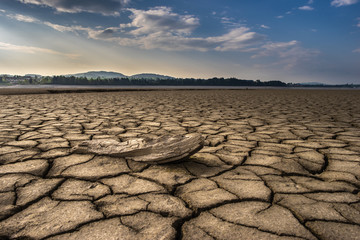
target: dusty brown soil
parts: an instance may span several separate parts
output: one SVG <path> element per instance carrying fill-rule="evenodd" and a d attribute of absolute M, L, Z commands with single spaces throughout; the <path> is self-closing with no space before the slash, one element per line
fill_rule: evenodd
<path fill-rule="evenodd" d="M 51 239 L 360 239 L 360 91 L 320 90 L 205 90 L 199 91 L 137 91 L 48 94 L 0 95 L 0 238 Z M 171 164 L 151 165 L 118 158 L 72 153 L 71 148 L 82 141 L 92 139 L 115 139 L 121 141 L 144 136 L 153 137 L 171 134 L 184 134 L 192 132 L 201 133 L 205 139 L 205 147 L 186 161 Z"/>

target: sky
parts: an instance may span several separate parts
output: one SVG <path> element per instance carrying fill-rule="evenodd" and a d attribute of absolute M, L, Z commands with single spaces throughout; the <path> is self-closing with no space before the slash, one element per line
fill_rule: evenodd
<path fill-rule="evenodd" d="M 70 74 L 91 71 L 114 71 L 129 75 L 144 73 L 153 73 L 179 77 L 209 78 L 214 77 L 232 77 L 265 81 L 278 80 L 289 83 L 316 82 L 331 84 L 360 83 L 360 0 L 190 0 L 21 0 L 0 0 L 0 74 L 14 74 L 19 75 L 30 74 L 53 75 Z"/>

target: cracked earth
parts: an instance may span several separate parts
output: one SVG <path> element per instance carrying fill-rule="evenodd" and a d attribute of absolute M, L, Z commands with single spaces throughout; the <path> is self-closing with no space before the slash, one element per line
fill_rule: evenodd
<path fill-rule="evenodd" d="M 204 91 L 144 91 L 130 92 L 53 94 L 0 96 L 0 239 L 225 239 L 360 239 L 360 91 L 307 90 L 208 90 Z M 153 137 L 171 134 L 184 134 L 194 132 L 201 133 L 205 139 L 205 147 L 199 152 L 182 162 L 158 165 L 149 165 L 119 158 L 72 153 L 71 148 L 84 140 L 99 139 L 113 139 L 121 141 L 144 136 Z"/>

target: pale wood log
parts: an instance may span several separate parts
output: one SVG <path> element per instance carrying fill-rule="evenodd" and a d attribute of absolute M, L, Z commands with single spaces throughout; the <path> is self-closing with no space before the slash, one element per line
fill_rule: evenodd
<path fill-rule="evenodd" d="M 196 133 L 186 134 L 188 135 L 163 136 L 156 139 L 147 139 L 141 138 L 133 139 L 123 142 L 119 142 L 112 139 L 102 139 L 85 141 L 73 148 L 73 152 L 80 153 L 91 153 L 99 155 L 106 155 L 115 157 L 119 157 L 136 161 L 154 164 L 171 162 L 183 159 L 199 151 L 203 146 L 204 142 L 202 136 Z"/>

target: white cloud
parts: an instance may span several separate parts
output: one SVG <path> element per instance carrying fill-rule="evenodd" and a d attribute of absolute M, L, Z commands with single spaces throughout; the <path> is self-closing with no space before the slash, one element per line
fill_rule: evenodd
<path fill-rule="evenodd" d="M 360 18 L 357 18 L 358 22 L 359 21 L 357 25 L 357 27 L 360 27 Z"/>
<path fill-rule="evenodd" d="M 315 2 L 313 0 L 309 0 L 308 3 L 309 4 L 313 4 Z"/>
<path fill-rule="evenodd" d="M 174 34 L 183 34 L 187 35 L 191 33 L 199 24 L 199 19 L 191 15 L 180 15 L 176 13 L 172 12 L 172 9 L 168 7 L 156 7 L 146 11 L 145 10 L 129 9 L 132 13 L 130 17 L 132 20 L 132 22 L 128 24 L 121 24 L 120 27 L 125 28 L 136 28 L 130 31 L 131 34 L 136 35 L 148 34 L 158 32 L 170 32 Z"/>
<path fill-rule="evenodd" d="M 275 17 L 279 19 L 285 18 L 283 17 L 285 16 L 280 15 Z"/>
<path fill-rule="evenodd" d="M 71 32 L 78 33 L 82 31 L 83 32 L 94 32 L 95 30 L 90 29 L 92 28 L 87 28 L 80 26 L 67 26 L 56 24 L 49 22 L 43 22 L 37 19 L 30 16 L 23 15 L 19 14 L 8 14 L 6 16 L 12 19 L 22 22 L 34 23 L 38 24 L 42 24 L 47 26 L 57 31 L 62 32 Z"/>
<path fill-rule="evenodd" d="M 114 32 L 115 29 L 117 30 L 116 31 L 120 29 L 121 28 L 106 28 L 107 29 L 100 28 L 92 29 L 94 28 L 85 27 L 77 25 L 69 26 L 65 26 L 48 22 L 43 22 L 43 24 L 57 31 L 62 32 L 71 32 L 77 34 L 75 35 L 80 35 L 85 34 L 85 36 L 91 39 L 100 40 L 104 40 L 106 39 L 106 35 L 108 35 L 109 31 Z"/>
<path fill-rule="evenodd" d="M 360 53 L 360 48 L 353 50 L 354 53 Z"/>
<path fill-rule="evenodd" d="M 214 37 L 210 37 L 206 38 L 207 41 L 211 43 L 215 43 L 219 46 L 215 47 L 215 50 L 222 51 L 238 50 L 239 51 L 252 51 L 254 46 L 262 42 L 265 38 L 266 37 L 262 35 L 255 32 L 251 32 L 249 28 L 244 27 L 240 27 L 240 28 L 233 29 L 229 32 L 228 33 L 221 36 Z"/>
<path fill-rule="evenodd" d="M 310 6 L 305 5 L 305 6 L 300 7 L 297 9 L 301 10 L 310 11 L 314 10 L 314 8 Z"/>
<path fill-rule="evenodd" d="M 203 37 L 189 37 L 185 35 L 177 35 L 170 32 L 156 32 L 134 37 L 129 36 L 127 37 L 109 37 L 103 40 L 115 42 L 123 46 L 131 46 L 146 49 L 160 49 L 170 51 L 195 50 L 196 51 L 208 51 L 212 50 L 219 51 L 240 51 L 245 52 L 252 51 L 257 48 L 255 46 L 259 45 L 265 37 L 264 36 L 248 30 L 248 28 L 242 27 L 240 28 L 232 29 L 227 33 L 219 36 L 202 38 Z M 97 35 L 96 38 L 100 39 L 101 35 Z"/>
<path fill-rule="evenodd" d="M 221 17 L 221 20 L 220 18 L 221 23 L 225 25 L 228 28 L 238 28 L 242 26 L 244 26 L 244 25 L 246 21 L 244 20 L 239 20 L 241 21 L 234 19 L 236 18 L 230 17 Z"/>
<path fill-rule="evenodd" d="M 74 58 L 78 56 L 74 54 L 68 54 L 59 52 L 51 49 L 35 47 L 31 46 L 16 45 L 3 42 L 0 42 L 0 50 L 13 51 L 24 53 L 33 54 L 42 53 L 54 55 L 58 55 L 65 56 L 70 58 Z"/>
<path fill-rule="evenodd" d="M 6 16 L 12 19 L 14 19 L 18 21 L 33 23 L 34 22 L 38 22 L 38 20 L 37 19 L 30 16 L 27 16 L 19 14 L 9 14 Z"/>
<path fill-rule="evenodd" d="M 105 38 L 109 33 L 117 31 L 120 29 L 119 27 L 115 28 L 107 28 L 105 29 L 101 27 L 97 27 L 94 29 L 89 27 L 85 27 L 77 25 L 67 26 L 57 24 L 45 21 L 46 22 L 43 22 L 33 17 L 19 14 L 9 14 L 5 16 L 18 21 L 25 22 L 40 24 L 45 25 L 57 31 L 62 32 L 71 32 L 77 34 L 77 35 L 84 34 L 89 38 L 96 39 Z"/>
<path fill-rule="evenodd" d="M 4 9 L 0 9 L 1 14 L 2 13 L 5 13 L 6 11 Z"/>
<path fill-rule="evenodd" d="M 121 24 L 120 27 L 123 34 L 117 37 L 107 37 L 106 40 L 116 42 L 121 45 L 130 46 L 134 46 L 146 49 L 181 50 L 187 50 L 210 51 L 208 50 L 225 51 L 235 50 L 240 51 L 248 51 L 248 47 L 256 44 L 265 37 L 255 32 L 251 32 L 249 28 L 243 27 L 232 27 L 229 32 L 219 36 L 205 37 L 199 37 L 195 38 L 190 36 L 199 24 L 199 19 L 191 15 L 181 15 L 173 12 L 171 8 L 165 7 L 157 7 L 149 10 L 144 10 L 128 9 L 133 13 L 130 17 L 132 21 L 127 24 Z M 220 21 L 231 21 L 232 19 L 225 18 Z"/>
<path fill-rule="evenodd" d="M 83 32 L 89 32 L 96 31 L 91 28 L 88 28 L 76 25 L 74 26 L 65 26 L 57 24 L 55 24 L 48 22 L 43 22 L 43 24 L 54 29 L 55 30 L 62 32 L 72 32 L 76 33 Z"/>
<path fill-rule="evenodd" d="M 262 25 L 259 27 L 266 29 L 270 29 L 270 27 L 266 25 Z"/>
<path fill-rule="evenodd" d="M 261 50 L 259 50 L 256 54 L 251 57 L 254 58 L 274 56 L 278 57 L 281 61 L 274 61 L 273 65 L 282 65 L 286 68 L 291 68 L 295 66 L 300 62 L 313 57 L 319 54 L 319 52 L 315 50 L 306 49 L 301 46 L 300 42 L 294 40 L 287 42 L 269 42 L 261 46 Z"/>
<path fill-rule="evenodd" d="M 159 29 L 155 28 L 153 32 L 143 31 L 139 35 L 134 29 L 126 33 L 122 27 L 118 28 L 97 28 L 95 29 L 78 26 L 64 26 L 45 22 L 44 24 L 58 31 L 65 32 L 73 32 L 77 34 L 81 34 L 85 33 L 88 38 L 98 40 L 114 42 L 122 46 L 128 46 L 137 47 L 145 49 L 160 49 L 170 51 L 192 50 L 201 51 L 208 51 L 212 50 L 219 51 L 240 51 L 244 52 L 253 51 L 266 37 L 255 32 L 251 32 L 249 28 L 243 27 L 232 29 L 227 33 L 219 36 L 207 37 L 190 37 L 186 34 L 177 34 L 177 32 L 165 31 L 160 31 Z"/>
<path fill-rule="evenodd" d="M 225 17 L 221 17 L 221 23 L 224 24 L 233 24 L 234 20 L 233 18 Z"/>
<path fill-rule="evenodd" d="M 332 6 L 338 7 L 350 5 L 355 4 L 359 1 L 357 0 L 333 0 L 331 3 Z"/>
<path fill-rule="evenodd" d="M 56 11 L 61 12 L 74 13 L 83 12 L 100 13 L 104 15 L 119 15 L 119 11 L 122 7 L 130 2 L 130 0 L 100 0 L 102 1 L 96 0 L 17 0 L 25 4 L 30 4 L 50 7 L 56 9 Z"/>
<path fill-rule="evenodd" d="M 74 27 L 70 27 L 61 25 L 55 24 L 48 22 L 44 22 L 43 24 L 52 28 L 55 30 L 62 32 L 75 32 L 75 28 Z"/>
<path fill-rule="evenodd" d="M 138 47 L 144 49 L 159 49 L 169 51 L 181 51 L 186 50 L 203 51 L 207 51 L 216 46 L 216 45 L 211 43 L 203 38 L 191 38 L 183 36 L 177 36 L 170 33 L 161 33 L 157 32 L 159 33 L 154 33 L 142 36 L 137 38 L 127 37 L 118 37 L 110 38 L 106 39 L 106 40 L 115 42 L 122 46 L 127 46 Z"/>
<path fill-rule="evenodd" d="M 285 50 L 289 48 L 290 47 L 296 46 L 298 43 L 298 41 L 294 40 L 293 41 L 287 42 L 270 42 L 265 44 L 260 48 L 264 49 L 258 54 L 253 56 L 253 58 L 259 57 L 262 56 L 267 56 L 271 55 L 275 51 L 280 53 L 281 56 L 283 54 L 280 52 L 285 52 L 283 51 L 278 51 L 281 50 Z"/>

